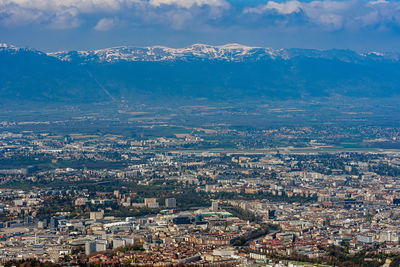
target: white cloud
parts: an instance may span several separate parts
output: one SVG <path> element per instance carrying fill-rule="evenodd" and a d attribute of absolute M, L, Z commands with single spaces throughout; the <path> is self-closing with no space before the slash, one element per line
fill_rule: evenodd
<path fill-rule="evenodd" d="M 270 0 L 267 4 L 258 6 L 259 7 L 249 8 L 245 9 L 244 13 L 255 13 L 260 14 L 265 12 L 269 10 L 273 10 L 280 14 L 284 14 L 285 15 L 295 13 L 300 11 L 302 6 L 302 3 L 298 1 L 292 1 L 281 3 L 275 2 Z"/>
<path fill-rule="evenodd" d="M 4 25 L 23 25 L 35 23 L 44 24 L 51 28 L 61 29 L 74 28 L 80 26 L 82 22 L 82 17 L 84 14 L 107 13 L 117 12 L 121 10 L 123 3 L 128 0 L 0 0 L 0 22 Z"/>
<path fill-rule="evenodd" d="M 355 0 L 343 1 L 333 0 L 320 1 L 302 2 L 293 0 L 291 1 L 281 2 L 269 1 L 265 4 L 254 7 L 244 9 L 243 13 L 246 14 L 272 15 L 274 13 L 283 16 L 291 15 L 297 13 L 301 13 L 304 19 L 309 22 L 318 25 L 326 26 L 333 29 L 348 28 L 354 29 L 378 24 L 394 23 L 400 26 L 400 2 L 381 0 L 371 1 Z"/>
<path fill-rule="evenodd" d="M 230 7 L 229 3 L 225 0 L 0 0 L 0 23 L 4 25 L 24 25 L 34 23 L 44 24 L 54 28 L 69 28 L 78 27 L 84 20 L 85 16 L 111 14 L 116 17 L 120 15 L 128 19 L 146 21 L 153 23 L 157 21 L 177 29 L 182 28 L 186 22 L 195 18 L 214 19 L 221 17 L 223 11 Z M 99 21 L 94 30 L 103 30 L 113 25 L 111 24 L 116 22 L 109 19 Z M 147 17 L 151 17 L 153 21 L 149 21 Z M 198 9 L 201 7 L 207 7 L 207 9 Z"/>
<path fill-rule="evenodd" d="M 74 28 L 78 27 L 81 23 L 81 21 L 77 15 L 78 15 L 78 11 L 74 8 L 70 8 L 62 11 L 59 11 L 51 18 L 49 23 L 48 24 L 50 28 L 59 29 L 65 29 Z"/>
<path fill-rule="evenodd" d="M 205 6 L 216 7 L 227 8 L 230 6 L 229 3 L 224 0 L 150 0 L 149 2 L 151 6 L 159 7 L 163 5 L 176 5 L 176 6 L 188 9 L 193 7 L 194 6 L 200 6 L 198 7 Z"/>
<path fill-rule="evenodd" d="M 374 5 L 377 4 L 388 4 L 389 2 L 390 1 L 382 0 L 377 0 L 375 1 L 371 1 L 368 3 Z"/>
<path fill-rule="evenodd" d="M 156 7 L 173 5 L 177 7 L 189 9 L 195 6 L 207 6 L 211 7 L 228 8 L 230 4 L 224 0 L 0 0 L 0 9 L 9 6 L 16 6 L 22 8 L 32 9 L 44 11 L 58 11 L 70 8 L 76 8 L 80 13 L 109 12 L 113 12 L 121 10 L 123 7 L 136 5 Z"/>
<path fill-rule="evenodd" d="M 230 8 L 235 5 L 233 0 L 182 0 L 0 0 L 0 22 L 3 26 L 16 25 L 41 24 L 49 27 L 61 29 L 78 27 L 86 21 L 98 20 L 95 30 L 104 30 L 115 25 L 116 19 L 122 23 L 131 21 L 136 25 L 161 25 L 177 29 L 202 25 L 215 25 L 220 22 L 222 26 L 249 27 L 262 24 L 265 19 L 269 25 L 283 27 L 313 25 L 325 29 L 359 29 L 365 27 L 371 28 L 400 27 L 400 2 L 384 0 L 350 0 L 346 1 L 338 0 L 330 0 L 322 1 L 318 0 L 306 1 L 297 0 L 281 1 L 267 1 L 263 4 L 256 6 Z M 248 24 L 242 22 L 243 14 L 254 24 Z"/>
<path fill-rule="evenodd" d="M 111 29 L 115 26 L 115 20 L 112 18 L 104 18 L 100 20 L 99 20 L 95 27 L 93 28 L 97 31 L 107 31 Z"/>
<path fill-rule="evenodd" d="M 348 15 L 350 15 L 348 12 L 354 8 L 355 8 L 355 1 L 313 1 L 309 3 L 304 3 L 302 9 L 311 22 L 328 26 L 337 29 L 342 28 L 344 25 Z"/>
<path fill-rule="evenodd" d="M 4 17 L 1 21 L 4 25 L 8 26 L 17 25 L 24 25 L 32 23 L 36 21 L 41 17 L 42 17 L 42 13 L 28 9 L 25 9 L 13 6 L 14 7 L 11 7 L 6 10 L 0 9 L 0 17 Z"/>
<path fill-rule="evenodd" d="M 75 8 L 81 13 L 90 13 L 100 11 L 111 11 L 120 10 L 121 6 L 127 0 L 0 0 L 0 7 L 8 6 L 12 5 L 17 6 L 21 8 L 34 9 L 44 11 L 61 11 L 64 9 Z"/>

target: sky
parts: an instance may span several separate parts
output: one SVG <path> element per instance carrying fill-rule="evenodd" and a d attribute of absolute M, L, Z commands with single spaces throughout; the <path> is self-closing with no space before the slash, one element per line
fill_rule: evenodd
<path fill-rule="evenodd" d="M 400 1 L 374 0 L 291 1 L 245 0 L 0 0 L 0 43 L 7 43 L 22 47 L 28 47 L 44 51 L 52 51 L 86 49 L 96 49 L 124 45 L 138 46 L 161 45 L 172 47 L 183 47 L 196 43 L 219 45 L 230 43 L 277 48 L 351 49 L 362 51 L 400 52 Z"/>

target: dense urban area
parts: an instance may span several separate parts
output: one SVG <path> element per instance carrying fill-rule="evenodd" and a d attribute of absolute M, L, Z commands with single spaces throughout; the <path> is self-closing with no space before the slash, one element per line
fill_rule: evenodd
<path fill-rule="evenodd" d="M 273 106 L 259 106 L 248 111 L 226 107 L 193 106 L 167 110 L 132 108 L 122 105 L 113 113 L 102 107 L 103 112 L 87 112 L 82 109 L 68 108 L 50 109 L 39 116 L 34 112 L 16 112 L 6 108 L 0 115 L 0 261 L 8 266 L 26 263 L 50 265 L 96 265 L 180 266 L 184 265 L 205 266 L 400 266 L 400 149 L 400 129 L 389 115 L 382 120 L 367 113 L 348 111 L 338 114 L 336 107 L 323 113 L 331 116 L 329 121 L 322 121 L 317 115 L 307 120 L 309 111 L 298 108 L 277 108 Z M 261 127 L 263 117 L 271 120 L 268 127 Z"/>

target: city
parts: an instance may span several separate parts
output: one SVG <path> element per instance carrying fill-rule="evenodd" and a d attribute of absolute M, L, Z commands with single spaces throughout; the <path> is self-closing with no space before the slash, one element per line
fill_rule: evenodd
<path fill-rule="evenodd" d="M 3 263 L 18 260 L 35 260 L 48 263 L 162 265 L 192 264 L 234 266 L 239 265 L 295 266 L 307 263 L 311 266 L 347 264 L 379 266 L 396 262 L 399 249 L 400 195 L 400 152 L 394 148 L 361 147 L 357 148 L 340 148 L 337 140 L 362 138 L 361 144 L 374 144 L 379 147 L 380 142 L 395 147 L 399 139 L 399 129 L 391 127 L 361 127 L 359 131 L 343 133 L 340 128 L 286 127 L 258 131 L 219 126 L 190 129 L 186 132 L 175 126 L 168 128 L 169 134 L 163 137 L 145 136 L 134 137 L 122 134 L 106 134 L 103 129 L 97 129 L 97 133 L 74 133 L 44 132 L 35 121 L 19 121 L 15 115 L 15 121 L 3 121 L 0 138 L 1 188 L 0 225 L 1 245 L 0 256 Z M 45 122 L 46 128 L 51 129 L 53 124 L 77 124 L 74 121 Z M 84 124 L 90 124 L 93 118 L 76 118 Z M 157 123 L 153 120 L 139 122 L 143 126 Z M 283 146 L 279 140 L 290 140 L 289 144 Z M 211 148 L 210 143 L 219 144 Z M 94 125 L 102 125 L 95 120 Z"/>
<path fill-rule="evenodd" d="M 242 267 L 400 267 L 400 0 L 0 0 L 0 267 L 93 266 Z"/>

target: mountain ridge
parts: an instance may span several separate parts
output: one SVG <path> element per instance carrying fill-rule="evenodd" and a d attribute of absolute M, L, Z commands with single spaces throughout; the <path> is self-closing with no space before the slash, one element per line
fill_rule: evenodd
<path fill-rule="evenodd" d="M 290 48 L 292 49 L 276 49 L 265 47 L 248 46 L 234 43 L 217 46 L 205 44 L 195 44 L 181 48 L 173 48 L 162 46 L 147 46 L 143 47 L 127 46 L 120 46 L 94 50 L 68 51 L 53 52 L 47 54 L 65 61 L 70 61 L 79 58 L 84 62 L 88 62 L 92 61 L 99 62 L 108 62 L 110 63 L 123 60 L 126 61 L 169 61 L 182 60 L 186 61 L 195 60 L 210 60 L 233 61 L 259 60 L 278 59 L 286 60 L 298 56 L 302 56 L 326 58 L 340 58 L 343 60 L 349 60 L 356 57 L 360 60 L 369 59 L 382 59 L 399 60 L 398 55 L 394 54 L 376 52 L 360 53 L 351 50 L 329 49 L 331 50 L 308 49 Z"/>
<path fill-rule="evenodd" d="M 91 50 L 76 50 L 49 52 L 45 53 L 38 50 L 26 48 L 20 48 L 4 43 L 0 45 L 0 49 L 9 49 L 15 51 L 21 49 L 29 50 L 33 52 L 43 53 L 63 61 L 74 61 L 80 63 L 114 63 L 120 61 L 180 61 L 207 60 L 234 61 L 232 62 L 282 59 L 286 60 L 301 56 L 316 58 L 337 59 L 344 61 L 359 60 L 388 60 L 399 61 L 400 55 L 393 53 L 386 53 L 373 51 L 365 53 L 359 53 L 352 50 L 340 49 L 330 49 L 326 50 L 316 49 L 291 48 L 287 49 L 282 48 L 276 49 L 266 47 L 241 45 L 237 43 L 233 43 L 222 45 L 195 44 L 181 48 L 172 48 L 160 45 L 139 47 L 140 46 L 118 46 L 101 49 Z"/>
<path fill-rule="evenodd" d="M 307 50 L 303 49 L 271 50 L 231 44 L 217 47 L 208 45 L 197 44 L 184 48 L 170 48 L 159 46 L 148 48 L 133 48 L 121 47 L 92 51 L 58 52 L 63 54 L 46 53 L 27 48 L 20 48 L 8 45 L 0 45 L 0 101 L 15 101 L 19 102 L 27 100 L 45 101 L 94 102 L 123 99 L 156 101 L 164 102 L 174 98 L 196 99 L 203 98 L 218 101 L 224 100 L 241 101 L 248 99 L 292 99 L 335 96 L 366 97 L 388 97 L 400 95 L 400 60 L 374 52 L 362 54 L 349 50 Z M 69 61 L 64 56 L 70 56 Z"/>

